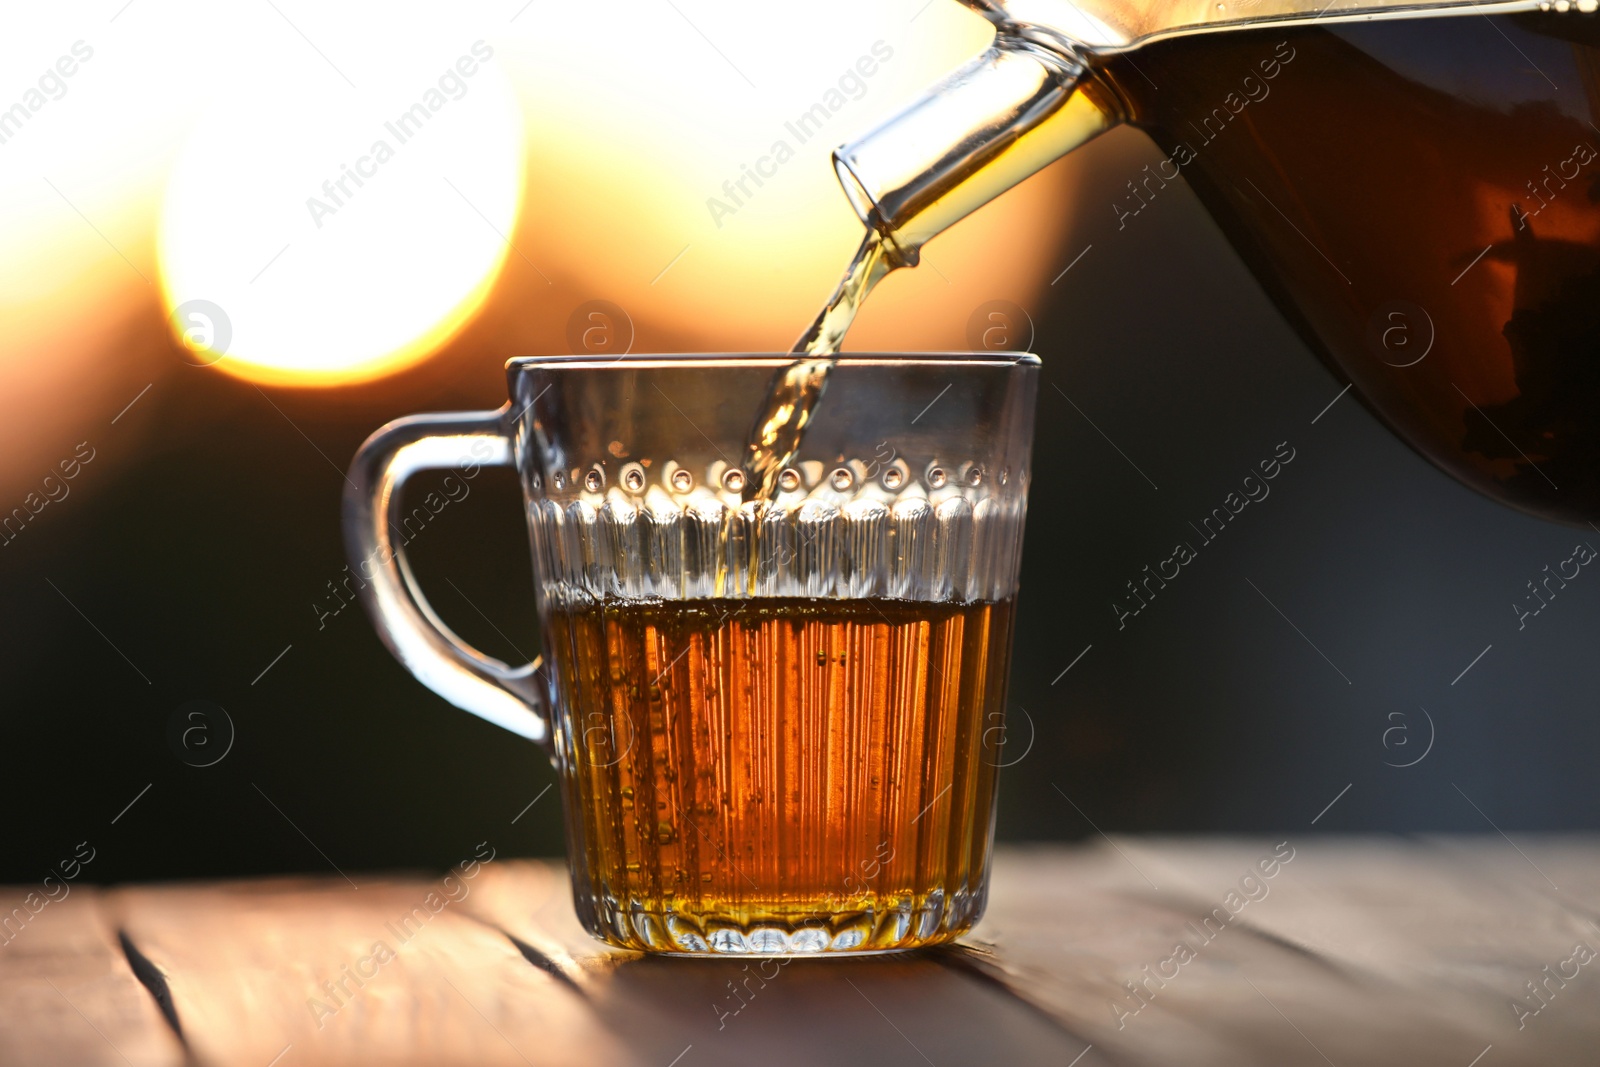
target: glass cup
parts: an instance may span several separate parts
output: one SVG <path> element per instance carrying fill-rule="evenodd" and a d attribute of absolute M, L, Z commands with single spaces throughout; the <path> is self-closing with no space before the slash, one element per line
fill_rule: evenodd
<path fill-rule="evenodd" d="M 746 436 L 784 356 L 524 357 L 508 364 L 510 403 L 500 411 L 410 416 L 379 429 L 354 457 L 343 511 L 348 552 L 366 583 L 362 597 L 385 644 L 420 681 L 453 704 L 546 746 L 562 786 L 576 911 L 587 931 L 613 945 L 657 953 L 742 954 L 891 951 L 949 941 L 973 926 L 985 904 L 1039 360 L 1010 354 L 854 354 L 840 359 L 795 458 L 768 501 L 744 501 Z M 403 484 L 419 469 L 497 466 L 518 470 L 528 517 L 545 660 L 513 667 L 470 648 L 430 609 L 405 558 Z"/>

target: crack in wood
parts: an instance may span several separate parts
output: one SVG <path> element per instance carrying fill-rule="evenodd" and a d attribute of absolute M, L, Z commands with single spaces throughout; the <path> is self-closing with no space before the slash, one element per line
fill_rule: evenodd
<path fill-rule="evenodd" d="M 117 935 L 121 949 L 135 977 L 154 1000 L 164 1020 L 187 1052 L 188 1047 L 165 974 L 139 950 L 125 931 L 119 929 Z"/>
<path fill-rule="evenodd" d="M 548 974 L 577 995 L 587 1000 L 588 994 L 566 971 L 556 960 L 538 949 L 502 929 L 500 931 L 518 950 L 525 960 L 536 968 Z"/>

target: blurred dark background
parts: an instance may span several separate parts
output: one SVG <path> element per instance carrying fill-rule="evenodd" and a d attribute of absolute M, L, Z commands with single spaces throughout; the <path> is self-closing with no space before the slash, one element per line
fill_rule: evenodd
<path fill-rule="evenodd" d="M 1600 587 L 1582 575 L 1520 631 L 1511 601 L 1596 531 L 1551 526 L 1474 497 L 1389 435 L 1291 333 L 1190 195 L 1176 187 L 1120 233 L 1110 211 L 1088 210 L 1055 264 L 1093 248 L 1030 308 L 1044 371 L 1001 804 L 1003 839 L 1068 839 L 1103 832 L 1256 832 L 1291 826 L 1319 831 L 1554 831 L 1600 825 L 1594 774 Z M 451 865 L 487 839 L 503 856 L 562 852 L 560 808 L 543 753 L 433 697 L 387 654 L 358 606 L 327 615 L 344 568 L 338 516 L 343 467 L 369 430 L 407 411 L 497 407 L 504 395 L 494 361 L 519 354 L 500 312 L 474 322 L 450 351 L 377 391 L 272 390 L 181 362 L 167 339 L 130 327 L 123 381 L 156 384 L 113 423 L 89 418 L 60 452 L 86 437 L 96 459 L 0 553 L 0 660 L 6 825 L 0 881 L 32 881 L 85 838 L 98 850 L 88 877 L 112 880 Z M 412 559 L 440 614 L 471 643 L 513 661 L 539 644 L 518 492 L 508 472 L 487 471 L 413 543 Z M 1295 451 L 1263 502 L 1253 504 L 1123 628 L 1111 604 L 1284 441 Z M 1160 156 L 1141 135 L 1124 129 L 1060 163 L 1092 206 L 1115 201 L 1128 174 Z M 173 733 L 201 721 L 218 747 L 228 734 L 232 748 L 207 767 Z M 513 259 L 503 285 L 537 284 Z"/>

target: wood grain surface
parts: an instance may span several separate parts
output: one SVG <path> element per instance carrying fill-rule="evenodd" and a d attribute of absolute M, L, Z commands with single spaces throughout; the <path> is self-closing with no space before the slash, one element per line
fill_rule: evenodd
<path fill-rule="evenodd" d="M 0 944 L 0 1064 L 244 1065 L 250 1067 L 345 1064 L 630 1065 L 680 1067 L 714 1064 L 1039 1064 L 1422 1065 L 1592 1064 L 1600 1057 L 1600 839 L 1500 838 L 1104 839 L 1078 846 L 1008 847 L 997 856 L 988 917 L 956 948 L 862 959 L 728 960 L 653 958 L 601 946 L 576 925 L 564 869 L 553 863 L 499 860 L 447 876 L 355 876 L 100 889 L 84 886 L 41 908 L 36 886 L 0 889 L 0 903 L 12 917 Z"/>

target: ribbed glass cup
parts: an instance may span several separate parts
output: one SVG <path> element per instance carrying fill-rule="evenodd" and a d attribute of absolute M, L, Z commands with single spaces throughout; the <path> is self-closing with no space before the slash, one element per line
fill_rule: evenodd
<path fill-rule="evenodd" d="M 527 409 L 518 438 L 548 657 L 554 666 L 555 744 L 563 774 L 578 913 L 589 930 L 614 943 L 660 951 L 756 953 L 891 950 L 957 937 L 981 914 L 987 875 L 997 757 L 1027 490 L 1036 374 L 1033 357 L 863 356 L 842 359 L 774 499 L 747 502 L 741 460 L 754 415 L 782 358 L 518 361 L 510 371 L 514 410 Z"/>

